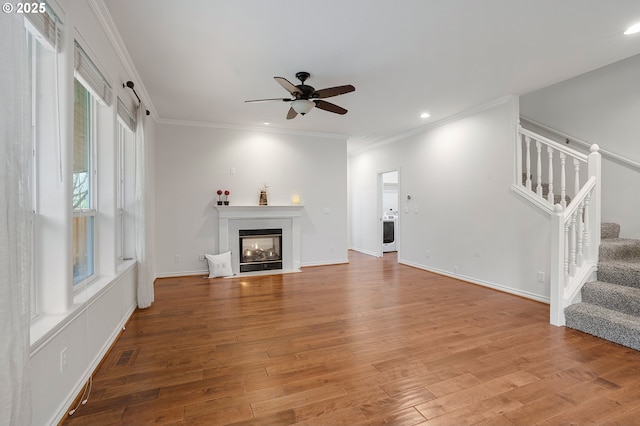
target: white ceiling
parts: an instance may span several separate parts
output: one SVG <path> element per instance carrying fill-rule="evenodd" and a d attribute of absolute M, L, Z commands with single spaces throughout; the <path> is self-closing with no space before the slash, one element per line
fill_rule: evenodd
<path fill-rule="evenodd" d="M 507 95 L 521 95 L 640 53 L 640 35 L 622 36 L 623 30 L 640 19 L 640 0 L 220 0 L 104 0 L 142 80 L 134 82 L 149 99 L 144 99 L 156 118 L 259 128 L 268 120 L 272 127 L 296 131 L 349 135 L 351 149 L 414 129 Z M 343 116 L 317 109 L 291 120 L 284 119 L 290 105 L 283 102 L 245 103 L 249 99 L 287 97 L 287 93 L 272 77 L 281 75 L 296 85 L 295 72 L 310 71 L 308 84 L 318 89 L 352 83 L 357 91 L 328 99 L 350 111 Z M 433 116 L 426 120 L 418 118 L 424 110 Z"/>

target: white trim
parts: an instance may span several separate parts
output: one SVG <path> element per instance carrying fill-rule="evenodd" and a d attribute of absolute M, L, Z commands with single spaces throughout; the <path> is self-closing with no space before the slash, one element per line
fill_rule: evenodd
<path fill-rule="evenodd" d="M 534 204 L 548 214 L 552 214 L 554 210 L 554 206 L 549 202 L 545 199 L 538 196 L 533 192 L 519 185 L 511 184 L 511 190 L 521 197 L 530 202 Z"/>
<path fill-rule="evenodd" d="M 458 274 L 454 274 L 448 271 L 422 265 L 404 260 L 399 260 L 399 263 L 405 265 L 452 278 L 465 282 L 478 285 L 514 295 L 544 303 L 549 304 L 550 302 L 549 298 L 547 297 L 540 296 L 536 294 L 515 289 L 498 284 Z"/>
<path fill-rule="evenodd" d="M 345 259 L 339 259 L 326 261 L 318 262 L 314 262 L 302 263 L 300 268 L 309 267 L 324 266 L 328 266 L 346 264 L 350 263 L 348 259 L 349 258 Z"/>
<path fill-rule="evenodd" d="M 355 150 L 349 153 L 350 156 L 354 155 L 400 140 L 404 139 L 410 136 L 424 132 L 428 130 L 440 127 L 449 123 L 463 119 L 476 114 L 482 111 L 490 109 L 513 100 L 517 100 L 518 96 L 509 95 L 497 99 L 471 108 L 426 125 L 386 138 L 367 146 Z"/>
<path fill-rule="evenodd" d="M 519 133 L 523 135 L 528 136 L 534 140 L 542 142 L 546 145 L 552 146 L 556 150 L 564 153 L 583 162 L 587 163 L 587 155 L 565 146 L 561 144 L 543 136 L 520 126 L 519 129 Z"/>
<path fill-rule="evenodd" d="M 569 135 L 565 133 L 542 124 L 521 114 L 520 119 L 530 123 L 535 126 L 550 132 L 567 139 L 571 142 L 574 142 L 586 149 L 590 149 L 593 144 L 587 142 Z M 604 158 L 605 157 L 610 160 L 636 170 L 640 172 L 640 163 L 628 159 L 622 156 L 601 148 L 598 150 Z"/>
<path fill-rule="evenodd" d="M 211 128 L 247 131 L 253 131 L 267 133 L 285 134 L 303 136 L 320 137 L 324 138 L 345 140 L 349 137 L 348 135 L 306 131 L 287 129 L 275 127 L 266 127 L 250 126 L 227 123 L 206 122 L 185 120 L 165 119 L 159 119 L 155 122 L 159 124 L 182 126 Z"/>
<path fill-rule="evenodd" d="M 80 378 L 67 398 L 59 407 L 53 418 L 58 420 L 50 424 L 57 424 L 68 417 L 69 408 L 71 407 L 76 398 L 81 392 L 85 384 L 94 373 L 111 347 L 115 342 L 136 309 L 137 305 L 134 303 L 127 311 L 118 325 L 112 334 L 107 340 L 99 352 L 98 352 L 85 372 Z"/>
<path fill-rule="evenodd" d="M 36 354 L 61 332 L 64 327 L 75 319 L 106 292 L 119 282 L 136 264 L 135 260 L 123 262 L 124 266 L 119 270 L 117 275 L 98 279 L 94 285 L 84 288 L 78 293 L 74 295 L 74 302 L 73 309 L 67 312 L 60 314 L 41 314 L 31 325 L 31 347 L 30 356 L 32 357 Z"/>
<path fill-rule="evenodd" d="M 364 249 L 354 247 L 350 247 L 349 250 L 350 250 L 370 256 L 375 257 L 379 257 L 376 252 Z"/>
<path fill-rule="evenodd" d="M 301 219 L 302 210 L 304 206 L 300 205 L 278 206 L 219 206 L 214 206 L 218 212 L 218 249 L 219 253 L 231 251 L 232 270 L 238 275 L 244 275 L 239 273 L 239 254 L 234 250 L 237 246 L 239 229 L 276 228 L 282 228 L 282 269 L 275 271 L 299 270 L 301 265 L 302 238 Z"/>
<path fill-rule="evenodd" d="M 139 73 L 138 72 L 122 38 L 103 0 L 87 0 L 96 18 L 101 25 L 106 34 L 108 39 L 121 63 L 126 73 L 131 76 L 135 83 L 136 92 L 145 100 L 144 105 L 151 113 L 151 117 L 158 117 L 157 111 L 153 104 L 148 92 Z"/>

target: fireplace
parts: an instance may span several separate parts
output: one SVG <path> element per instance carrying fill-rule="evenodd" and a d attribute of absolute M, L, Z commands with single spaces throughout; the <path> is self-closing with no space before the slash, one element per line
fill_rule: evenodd
<path fill-rule="evenodd" d="M 248 272 L 283 269 L 282 254 L 282 229 L 241 229 L 238 231 L 239 241 L 239 264 L 240 272 Z"/>
<path fill-rule="evenodd" d="M 289 206 L 270 205 L 266 206 L 214 206 L 218 214 L 218 249 L 220 253 L 231 251 L 232 270 L 239 275 L 248 274 L 275 274 L 300 272 L 301 260 L 301 217 L 305 207 L 301 205 Z M 239 230 L 254 230 L 257 229 L 282 229 L 282 238 L 280 247 L 282 260 L 282 269 L 264 270 L 245 273 L 240 271 Z"/>

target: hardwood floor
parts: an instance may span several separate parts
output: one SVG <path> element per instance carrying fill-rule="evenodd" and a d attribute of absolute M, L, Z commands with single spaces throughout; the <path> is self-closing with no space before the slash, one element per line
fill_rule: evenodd
<path fill-rule="evenodd" d="M 304 268 L 302 273 L 258 277 L 209 280 L 201 277 L 161 279 L 156 282 L 156 301 L 149 309 L 137 311 L 95 374 L 90 401 L 62 423 L 70 425 L 147 424 L 218 425 L 341 425 L 485 424 L 490 425 L 573 424 L 640 424 L 640 353 L 577 331 L 549 326 L 549 306 L 398 264 L 394 253 L 380 259 L 351 252 L 349 265 Z"/>

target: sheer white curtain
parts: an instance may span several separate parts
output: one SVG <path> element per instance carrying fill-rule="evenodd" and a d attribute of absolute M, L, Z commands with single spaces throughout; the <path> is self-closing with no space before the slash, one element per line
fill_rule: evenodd
<path fill-rule="evenodd" d="M 31 425 L 31 405 L 29 368 L 30 338 L 30 281 L 32 241 L 31 236 L 31 187 L 30 182 L 31 166 L 30 107 L 27 64 L 26 35 L 22 15 L 14 13 L 1 13 L 0 18 L 0 117 L 0 414 L 0 424 L 15 425 Z"/>
<path fill-rule="evenodd" d="M 137 299 L 139 308 L 148 308 L 154 300 L 154 274 L 152 264 L 153 259 L 151 249 L 150 229 L 152 210 L 148 179 L 149 167 L 149 153 L 145 135 L 144 124 L 146 119 L 144 106 L 141 102 L 137 111 L 137 123 L 135 136 L 136 150 L 135 200 L 136 210 L 136 241 L 135 245 L 138 273 Z"/>

